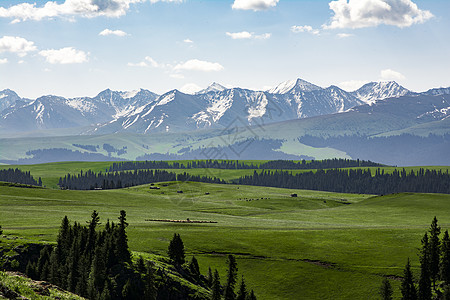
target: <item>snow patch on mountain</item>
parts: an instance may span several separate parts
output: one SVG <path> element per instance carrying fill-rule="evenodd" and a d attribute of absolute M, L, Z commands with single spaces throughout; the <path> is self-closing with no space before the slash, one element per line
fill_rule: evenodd
<path fill-rule="evenodd" d="M 322 88 L 311 83 L 301 79 L 296 79 L 294 80 L 289 80 L 281 83 L 275 87 L 271 89 L 270 88 L 267 92 L 274 94 L 286 94 L 292 92 L 296 92 L 301 91 L 308 92 L 321 89 Z"/>
<path fill-rule="evenodd" d="M 381 100 L 389 98 L 395 98 L 409 94 L 411 92 L 398 84 L 394 81 L 389 81 L 385 82 L 371 82 L 364 85 L 357 90 L 351 93 L 351 94 L 367 104 L 372 105 L 378 100 Z"/>
<path fill-rule="evenodd" d="M 207 87 L 207 88 L 202 90 L 195 93 L 197 95 L 202 94 L 206 94 L 212 92 L 220 92 L 226 90 L 226 87 L 223 86 L 215 82 L 214 82 Z"/>

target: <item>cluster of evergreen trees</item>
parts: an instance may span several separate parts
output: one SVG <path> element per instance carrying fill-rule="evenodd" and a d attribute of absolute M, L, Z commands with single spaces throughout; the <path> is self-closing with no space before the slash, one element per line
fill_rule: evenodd
<path fill-rule="evenodd" d="M 422 246 L 419 250 L 420 272 L 418 283 L 415 282 L 410 263 L 409 258 L 405 267 L 403 279 L 401 285 L 401 289 L 402 299 L 407 300 L 413 300 L 450 299 L 450 238 L 447 230 L 440 239 L 441 229 L 435 216 L 429 229 L 424 235 L 421 241 Z M 388 283 L 383 282 L 381 293 L 384 299 L 392 299 L 392 292 L 389 293 L 385 291 L 393 290 Z"/>
<path fill-rule="evenodd" d="M 360 160 L 338 159 L 315 160 L 308 161 L 304 160 L 297 162 L 290 160 L 274 160 L 259 164 L 248 162 L 241 162 L 238 160 L 196 160 L 190 161 L 186 163 L 161 161 L 148 161 L 134 162 L 130 161 L 124 162 L 114 163 L 106 170 L 110 172 L 127 170 L 150 169 L 183 169 L 204 168 L 227 169 L 322 169 L 337 168 L 360 167 L 370 167 L 383 166 L 375 162 Z"/>
<path fill-rule="evenodd" d="M 0 181 L 10 182 L 15 183 L 25 184 L 38 186 L 42 186 L 42 181 L 40 176 L 37 182 L 31 175 L 29 171 L 24 172 L 16 168 L 17 169 L 8 168 L 10 169 L 0 169 Z"/>
<path fill-rule="evenodd" d="M 255 171 L 253 175 L 243 176 L 236 180 L 237 184 L 275 187 L 316 190 L 349 193 L 380 194 L 385 194 L 403 192 L 444 193 L 450 194 L 450 175 L 448 171 L 444 172 L 435 170 L 426 170 L 421 168 L 416 172 L 412 169 L 409 173 L 404 169 L 400 171 L 396 169 L 390 174 L 378 168 L 373 175 L 370 169 L 365 170 L 361 169 L 342 169 L 320 170 L 294 174 L 287 171 L 263 171 L 259 173 Z"/>
<path fill-rule="evenodd" d="M 170 172 L 163 170 L 140 170 L 103 173 L 101 172 L 97 173 L 89 170 L 76 175 L 72 175 L 68 174 L 64 177 L 60 177 L 58 185 L 63 189 L 87 190 L 98 189 L 114 189 L 123 188 L 145 184 L 156 182 L 173 181 L 192 181 L 210 183 L 218 183 L 225 184 L 225 181 L 215 177 L 195 175 L 191 175 L 185 172 L 181 174 Z"/>
<path fill-rule="evenodd" d="M 26 270 L 27 275 L 34 279 L 45 280 L 81 296 L 91 299 L 156 299 L 156 293 L 153 270 L 150 265 L 144 266 L 139 270 L 131 264 L 131 254 L 128 248 L 126 213 L 121 210 L 118 224 L 107 222 L 103 230 L 97 230 L 100 220 L 98 213 L 94 211 L 86 227 L 76 222 L 72 226 L 67 217 L 63 218 L 57 239 L 56 247 L 46 246 L 41 252 L 38 261 L 29 261 Z"/>

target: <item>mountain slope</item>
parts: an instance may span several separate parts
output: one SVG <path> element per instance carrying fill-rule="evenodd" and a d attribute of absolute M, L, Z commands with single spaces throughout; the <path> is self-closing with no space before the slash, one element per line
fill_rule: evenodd
<path fill-rule="evenodd" d="M 364 85 L 357 90 L 351 93 L 351 94 L 365 103 L 369 104 L 373 104 L 377 100 L 382 100 L 382 99 L 398 97 L 410 94 L 412 93 L 394 81 L 389 81 L 387 82 L 371 82 Z"/>

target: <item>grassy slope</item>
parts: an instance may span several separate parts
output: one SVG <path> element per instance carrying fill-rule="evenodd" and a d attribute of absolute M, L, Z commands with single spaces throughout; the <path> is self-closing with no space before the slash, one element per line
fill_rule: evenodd
<path fill-rule="evenodd" d="M 219 269 L 223 280 L 225 276 L 225 253 L 233 253 L 237 255 L 240 274 L 244 274 L 249 285 L 254 288 L 259 299 L 294 299 L 300 295 L 308 299 L 377 299 L 376 293 L 383 275 L 401 275 L 406 258 L 410 257 L 417 273 L 418 264 L 416 250 L 420 243 L 420 239 L 435 215 L 445 230 L 450 227 L 450 195 L 410 194 L 389 195 L 382 197 L 244 186 L 210 185 L 198 183 L 172 183 L 158 190 L 149 190 L 148 185 L 128 189 L 104 191 L 67 191 L 0 187 L 0 221 L 6 233 L 20 235 L 33 240 L 54 241 L 62 216 L 67 215 L 73 221 L 83 222 L 88 219 L 92 210 L 99 210 L 103 223 L 107 219 L 116 220 L 120 209 L 126 209 L 130 226 L 128 230 L 130 246 L 134 251 L 149 252 L 158 255 L 165 255 L 168 243 L 174 232 L 180 233 L 187 249 L 188 256 L 195 254 L 199 260 L 202 273 L 207 273 L 207 265 Z M 182 224 L 146 222 L 147 218 L 172 219 L 213 220 L 218 224 Z M 289 196 L 293 191 L 300 196 L 294 199 Z M 184 194 L 177 194 L 176 190 L 183 190 Z M 399 281 L 391 281 L 396 288 Z M 317 260 L 324 263 L 315 263 L 310 260 Z M 258 200 L 246 201 L 245 198 Z"/>

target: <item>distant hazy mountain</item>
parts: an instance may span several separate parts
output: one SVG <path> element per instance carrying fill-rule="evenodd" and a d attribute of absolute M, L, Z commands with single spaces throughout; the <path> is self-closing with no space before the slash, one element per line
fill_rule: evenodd
<path fill-rule="evenodd" d="M 13 91 L 8 89 L 4 89 L 6 90 L 0 91 L 0 113 L 4 110 L 11 107 L 15 105 L 17 101 L 22 101 L 27 102 L 30 100 L 21 98 Z"/>
<path fill-rule="evenodd" d="M 32 101 L 22 99 L 10 90 L 0 91 L 0 107 L 4 107 L 0 112 L 0 132 L 26 132 L 30 131 L 90 127 L 85 134 L 105 134 L 121 132 L 143 133 L 160 132 L 182 132 L 200 129 L 222 129 L 232 126 L 251 126 L 345 112 L 352 108 L 364 104 L 373 104 L 380 100 L 415 94 L 393 82 L 375 82 L 366 84 L 354 92 L 347 92 L 335 86 L 323 88 L 301 79 L 284 82 L 267 91 L 259 91 L 237 88 L 227 88 L 217 83 L 213 83 L 205 89 L 192 95 L 173 90 L 159 96 L 147 90 L 140 90 L 128 92 L 113 91 L 108 89 L 93 97 L 66 98 L 54 96 L 44 96 Z M 449 90 L 443 89 L 429 90 L 427 95 L 445 94 Z"/>
<path fill-rule="evenodd" d="M 127 114 L 131 111 L 156 99 L 158 95 L 146 90 L 141 90 L 133 92 L 118 92 L 107 89 L 93 98 L 85 97 L 67 99 L 62 97 L 54 96 L 44 96 L 30 102 L 21 100 L 13 91 L 7 99 L 11 99 L 15 95 L 19 99 L 15 99 L 15 104 L 3 110 L 0 114 L 0 129 L 10 131 L 33 131 L 47 129 L 81 127 L 108 122 Z"/>

